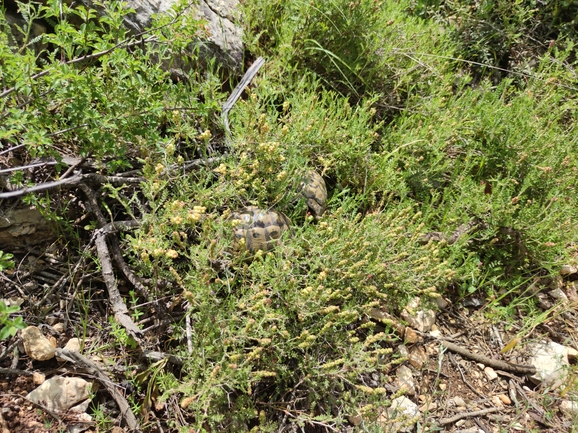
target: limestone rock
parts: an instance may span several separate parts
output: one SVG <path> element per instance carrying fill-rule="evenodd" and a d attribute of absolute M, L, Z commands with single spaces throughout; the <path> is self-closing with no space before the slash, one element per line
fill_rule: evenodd
<path fill-rule="evenodd" d="M 578 267 L 573 265 L 563 265 L 560 271 L 560 275 L 570 275 L 578 273 Z"/>
<path fill-rule="evenodd" d="M 484 370 L 484 372 L 488 380 L 492 381 L 498 378 L 498 375 L 493 368 L 489 367 L 485 367 Z"/>
<path fill-rule="evenodd" d="M 46 381 L 27 395 L 28 399 L 45 406 L 50 410 L 62 413 L 74 406 L 85 401 L 89 397 L 91 388 L 91 383 L 81 378 L 71 377 L 64 377 L 56 376 Z"/>
<path fill-rule="evenodd" d="M 420 370 L 423 366 L 427 361 L 428 357 L 425 348 L 422 346 L 416 346 L 418 347 L 413 347 L 409 353 L 408 359 L 410 364 L 415 368 Z"/>
<path fill-rule="evenodd" d="M 47 241 L 55 240 L 56 236 L 50 227 L 48 222 L 34 206 L 16 209 L 11 209 L 4 212 L 0 211 L 0 243 L 4 251 L 9 251 L 13 252 L 23 249 L 28 246 L 37 245 Z"/>
<path fill-rule="evenodd" d="M 413 430 L 416 420 L 412 422 L 411 420 L 419 415 L 419 407 L 409 399 L 402 396 L 393 400 L 391 406 L 379 416 L 378 423 L 388 427 L 388 432 L 409 432 Z M 396 422 L 390 424 L 390 420 L 396 420 Z"/>
<path fill-rule="evenodd" d="M 233 70 L 240 69 L 243 57 L 242 28 L 237 24 L 239 12 L 239 0 L 200 0 L 195 8 L 197 17 L 206 20 L 209 34 L 209 42 L 201 47 L 201 54 L 204 58 L 215 57 L 224 65 Z M 126 26 L 136 32 L 140 32 L 151 23 L 152 15 L 169 11 L 179 0 L 127 0 L 128 7 L 135 9 L 135 13 L 125 19 Z M 177 67 L 180 67 L 179 60 L 175 58 Z M 89 0 L 81 0 L 85 3 Z"/>
<path fill-rule="evenodd" d="M 415 395 L 416 391 L 415 387 L 416 387 L 412 371 L 410 368 L 402 364 L 396 371 L 396 377 L 394 385 L 398 390 L 402 390 L 408 395 Z"/>
<path fill-rule="evenodd" d="M 80 346 L 81 346 L 79 338 L 72 338 L 65 344 L 64 349 L 72 351 L 80 352 Z M 57 360 L 60 362 L 65 362 L 66 360 L 62 358 L 58 357 L 57 356 Z"/>
<path fill-rule="evenodd" d="M 562 400 L 560 403 L 560 409 L 567 417 L 572 418 L 578 416 L 578 402 L 574 401 L 566 400 Z"/>
<path fill-rule="evenodd" d="M 30 358 L 40 361 L 45 361 L 53 358 L 55 354 L 55 348 L 37 327 L 30 326 L 22 330 L 22 338 L 25 351 Z"/>
<path fill-rule="evenodd" d="M 531 358 L 530 359 L 530 364 L 536 367 L 536 373 L 532 376 L 530 376 L 530 380 L 537 384 L 542 384 L 542 386 L 556 389 L 562 385 L 565 379 L 569 367 L 568 354 L 567 348 L 555 342 L 539 342 L 530 347 Z"/>
<path fill-rule="evenodd" d="M 436 319 L 436 314 L 433 310 L 425 309 L 420 309 L 420 305 L 421 303 L 419 298 L 415 298 L 403 311 L 401 315 L 404 320 L 406 320 L 411 327 L 421 332 L 429 332 L 434 324 Z"/>

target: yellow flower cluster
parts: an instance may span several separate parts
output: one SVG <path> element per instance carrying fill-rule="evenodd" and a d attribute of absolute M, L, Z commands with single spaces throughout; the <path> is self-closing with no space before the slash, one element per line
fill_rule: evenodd
<path fill-rule="evenodd" d="M 187 222 L 191 223 L 192 224 L 198 222 L 202 217 L 206 211 L 206 207 L 202 206 L 194 206 L 192 210 L 188 212 L 187 217 Z"/>

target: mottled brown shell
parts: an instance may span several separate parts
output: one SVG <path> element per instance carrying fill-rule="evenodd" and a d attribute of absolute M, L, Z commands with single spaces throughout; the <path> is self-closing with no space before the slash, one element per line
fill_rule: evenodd
<path fill-rule="evenodd" d="M 234 246 L 236 250 L 245 249 L 253 254 L 260 250 L 266 252 L 272 250 L 279 241 L 284 231 L 288 230 L 291 224 L 289 218 L 282 213 L 277 211 L 265 210 L 253 206 L 249 206 L 232 214 L 231 219 L 239 221 L 234 230 Z"/>
<path fill-rule="evenodd" d="M 316 218 L 320 218 L 326 210 L 327 190 L 323 177 L 313 170 L 309 170 L 301 183 L 301 192 L 306 199 L 306 203 L 312 215 Z"/>

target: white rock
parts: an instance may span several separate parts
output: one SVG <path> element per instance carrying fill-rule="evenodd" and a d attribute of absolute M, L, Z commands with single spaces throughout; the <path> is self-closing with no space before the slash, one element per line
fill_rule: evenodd
<path fill-rule="evenodd" d="M 71 338 L 66 344 L 63 348 L 71 351 L 80 352 L 80 339 L 78 338 Z M 56 357 L 56 359 L 60 362 L 66 362 L 66 359 L 60 357 Z"/>
<path fill-rule="evenodd" d="M 465 408 L 466 406 L 466 404 L 462 397 L 457 396 L 453 398 L 453 400 L 454 404 L 458 407 L 462 407 Z"/>
<path fill-rule="evenodd" d="M 578 267 L 571 265 L 563 265 L 560 271 L 560 274 L 563 275 L 569 275 L 578 273 Z"/>
<path fill-rule="evenodd" d="M 63 333 L 65 330 L 65 324 L 61 322 L 57 323 L 56 323 L 52 326 L 55 331 L 61 333 Z"/>
<path fill-rule="evenodd" d="M 427 361 L 428 357 L 425 350 L 422 346 L 418 346 L 412 348 L 409 354 L 408 360 L 411 365 L 416 369 L 420 370 Z"/>
<path fill-rule="evenodd" d="M 570 418 L 572 418 L 578 416 L 578 402 L 574 401 L 564 400 L 562 400 L 560 404 L 560 409 L 564 414 Z"/>
<path fill-rule="evenodd" d="M 90 428 L 90 423 L 92 423 L 93 417 L 86 413 L 82 413 L 77 416 L 77 420 L 84 424 L 68 424 L 67 429 L 68 433 L 80 433 Z M 118 427 L 114 427 L 111 432 L 115 431 L 114 429 Z M 123 432 L 125 430 L 120 430 Z"/>
<path fill-rule="evenodd" d="M 414 382 L 412 370 L 408 366 L 402 365 L 396 370 L 396 377 L 394 385 L 399 390 L 403 390 L 406 394 L 411 395 L 415 395 L 415 382 Z"/>
<path fill-rule="evenodd" d="M 413 328 L 421 332 L 429 332 L 434 324 L 436 319 L 436 314 L 433 310 L 429 310 L 420 309 L 420 298 L 414 298 L 402 312 L 401 315 L 404 320 Z"/>
<path fill-rule="evenodd" d="M 530 354 L 531 352 L 530 364 L 536 367 L 536 373 L 529 377 L 533 382 L 554 389 L 560 387 L 565 380 L 569 365 L 567 348 L 555 342 L 540 342 L 530 346 Z"/>
<path fill-rule="evenodd" d="M 64 377 L 56 376 L 46 381 L 27 395 L 27 398 L 46 407 L 50 410 L 57 412 L 65 412 L 70 408 L 82 402 L 88 398 L 91 390 L 91 383 L 81 378 L 71 377 Z"/>
<path fill-rule="evenodd" d="M 551 297 L 557 300 L 563 301 L 567 301 L 568 299 L 567 295 L 566 295 L 562 289 L 558 288 L 553 290 L 548 293 Z"/>
<path fill-rule="evenodd" d="M 408 432 L 412 431 L 415 424 L 415 422 L 407 426 L 407 420 L 414 418 L 419 415 L 419 407 L 409 399 L 403 396 L 393 399 L 391 406 L 379 416 L 378 421 L 380 424 L 388 427 L 387 432 L 395 433 L 398 432 Z M 395 419 L 400 421 L 390 424 L 390 421 Z"/>
<path fill-rule="evenodd" d="M 30 326 L 22 330 L 22 340 L 26 354 L 32 359 L 40 361 L 45 361 L 53 358 L 55 353 L 55 349 L 48 339 L 47 339 L 37 327 L 33 326 Z"/>
<path fill-rule="evenodd" d="M 446 308 L 449 304 L 449 302 L 444 298 L 440 296 L 435 298 L 437 306 L 441 309 L 442 309 Z"/>
<path fill-rule="evenodd" d="M 498 376 L 494 369 L 490 367 L 485 367 L 484 370 L 484 372 L 487 378 L 491 381 L 495 380 Z"/>
<path fill-rule="evenodd" d="M 570 361 L 571 360 L 575 360 L 577 357 L 578 359 L 578 350 L 577 350 L 572 347 L 566 347 L 567 351 L 567 355 Z"/>

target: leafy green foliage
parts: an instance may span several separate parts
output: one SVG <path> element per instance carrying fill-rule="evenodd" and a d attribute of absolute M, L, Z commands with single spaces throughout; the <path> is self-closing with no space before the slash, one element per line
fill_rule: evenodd
<path fill-rule="evenodd" d="M 9 316 L 20 311 L 20 307 L 15 305 L 13 306 L 7 306 L 3 300 L 0 300 L 0 341 L 7 339 L 15 335 L 18 330 L 26 327 L 23 321 L 22 317 L 18 316 L 11 320 Z"/>
<path fill-rule="evenodd" d="M 214 119 L 223 98 L 216 75 L 189 70 L 189 83 L 171 81 L 164 63 L 204 34 L 203 25 L 178 11 L 155 20 L 145 49 L 122 28 L 123 5 L 114 1 L 102 6 L 106 14 L 97 20 L 94 9 L 64 7 L 62 16 L 55 0 L 28 12 L 28 17 L 43 17 L 54 29 L 36 41 L 48 44 L 40 55 L 33 51 L 31 25 L 22 27 L 23 42 L 16 47 L 0 34 L 0 50 L 4 63 L 0 114 L 5 122 L 0 138 L 3 146 L 25 144 L 31 157 L 71 153 L 95 158 L 104 172 L 139 165 L 145 179 L 138 190 L 108 185 L 103 189 L 118 213 L 140 220 L 141 226 L 122 239 L 134 271 L 148 280 L 154 298 L 186 300 L 186 313 L 194 328 L 188 337 L 183 323 L 175 323 L 164 341 L 166 350 L 186 360 L 178 374 L 161 361 L 134 379 L 145 393 L 145 401 L 131 401 L 145 413 L 156 400 L 177 395 L 191 427 L 214 431 L 279 430 L 280 418 L 290 417 L 297 425 L 343 427 L 350 415 L 361 414 L 369 425 L 391 396 L 385 387 L 393 367 L 404 359 L 394 350 L 400 343 L 395 317 L 417 296 L 427 305 L 440 295 L 457 298 L 477 292 L 480 297 L 501 300 L 536 314 L 526 292 L 533 279 L 555 275 L 563 263 L 575 264 L 577 197 L 575 67 L 571 42 L 562 40 L 547 51 L 535 50 L 532 64 L 513 79 L 490 80 L 455 66 L 456 59 L 487 64 L 495 69 L 525 39 L 525 30 L 541 13 L 524 2 L 487 1 L 472 9 L 467 2 L 417 1 L 381 2 L 368 1 L 274 2 L 251 0 L 244 3 L 249 51 L 270 59 L 230 114 L 233 136 L 224 143 Z M 283 211 L 294 223 L 274 251 L 250 258 L 232 250 L 232 212 L 248 204 Z M 326 214 L 317 222 L 305 216 L 298 186 L 308 168 L 324 175 L 330 195 Z M 133 347 L 124 329 L 111 319 L 110 332 L 117 346 Z M 129 292 L 135 320 L 147 312 L 137 294 Z M 561 20 L 572 5 L 551 1 L 552 14 Z M 488 316 L 504 320 L 512 309 L 496 307 Z M 182 169 L 183 160 L 202 157 L 193 171 Z M 21 172 L 10 180 L 15 184 L 27 182 Z M 203 158 L 226 147 L 227 151 L 212 160 Z M 560 25 L 558 37 L 571 29 Z M 186 59 L 196 63 L 195 52 Z"/>
<path fill-rule="evenodd" d="M 443 22 L 450 31 L 451 36 L 458 44 L 457 57 L 467 61 L 463 66 L 476 72 L 477 76 L 490 76 L 496 82 L 509 75 L 507 70 L 522 71 L 527 70 L 527 61 L 533 62 L 538 53 L 545 53 L 555 45 L 564 49 L 568 48 L 573 49 L 572 41 L 576 36 L 575 18 L 578 12 L 578 5 L 574 2 L 566 0 L 523 0 L 519 1 L 497 0 L 472 1 L 468 0 L 412 0 L 412 12 L 418 16 Z M 528 52 L 535 54 L 528 57 Z"/>
<path fill-rule="evenodd" d="M 27 43 L 20 49 L 11 45 L 5 33 L 0 38 L 0 50 L 3 59 L 2 88 L 6 89 L 0 99 L 0 112 L 4 126 L 2 138 L 5 146 L 25 144 L 31 157 L 53 156 L 60 160 L 60 155 L 71 151 L 78 155 L 95 158 L 97 162 L 111 170 L 128 167 L 136 155 L 156 154 L 160 149 L 156 145 L 169 139 L 182 141 L 185 149 L 195 155 L 195 135 L 178 127 L 183 119 L 191 118 L 191 124 L 204 128 L 208 125 L 206 116 L 219 105 L 212 99 L 210 104 L 204 104 L 189 95 L 200 95 L 211 86 L 201 85 L 200 80 L 191 81 L 195 87 L 190 89 L 176 85 L 170 80 L 169 70 L 160 66 L 169 63 L 174 54 L 204 35 L 203 24 L 185 13 L 186 6 L 153 22 L 153 28 L 145 33 L 146 47 L 123 26 L 123 16 L 131 12 L 124 7 L 122 2 L 113 1 L 94 4 L 102 9 L 103 17 L 97 19 L 97 10 L 50 1 L 44 6 L 35 5 L 37 9 L 30 18 L 45 19 L 54 29 L 41 36 L 43 43 L 50 47 L 37 54 Z M 178 19 L 180 32 L 167 37 L 163 27 Z M 195 58 L 192 54 L 189 58 L 193 63 Z"/>

